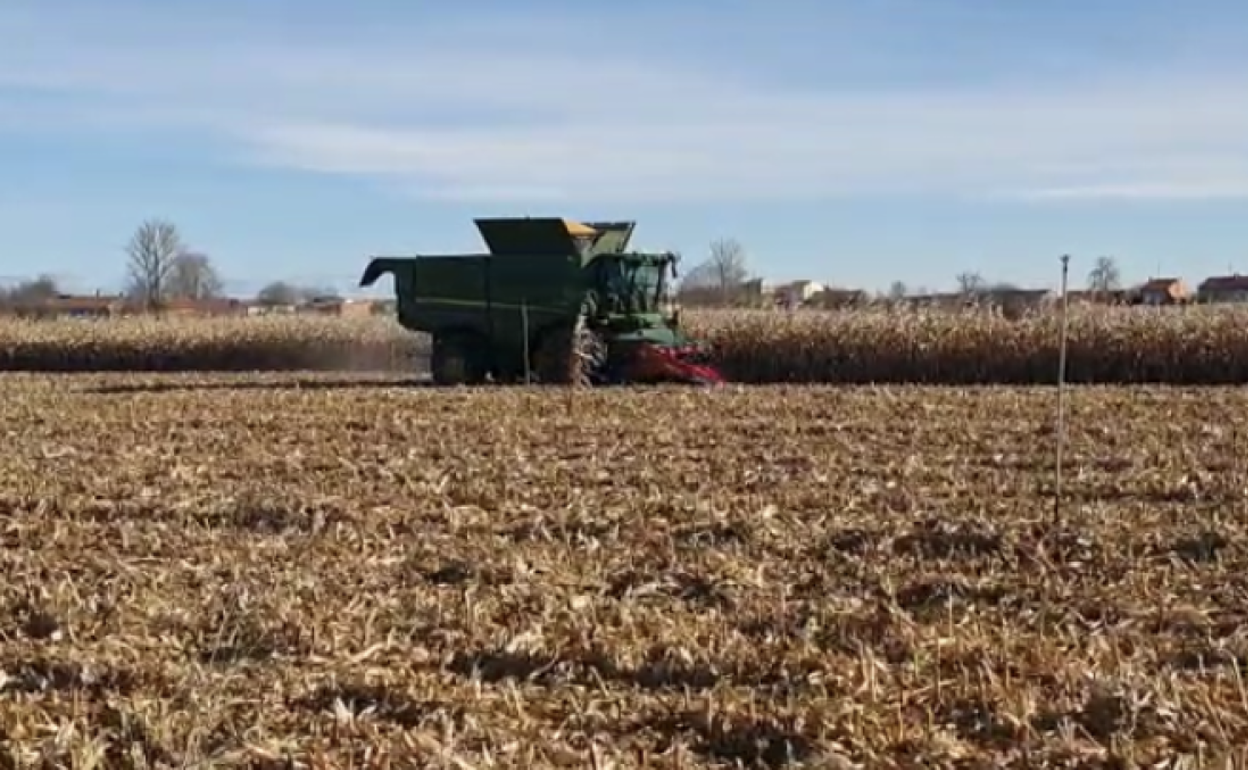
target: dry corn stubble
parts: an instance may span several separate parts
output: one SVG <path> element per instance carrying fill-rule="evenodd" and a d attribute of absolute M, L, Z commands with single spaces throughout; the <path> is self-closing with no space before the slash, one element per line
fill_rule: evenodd
<path fill-rule="evenodd" d="M 437 760 L 462 767 L 637 766 L 946 766 L 976 760 L 992 766 L 1213 756 L 1248 739 L 1248 706 L 1239 672 L 1245 658 L 1245 476 L 1239 451 L 1247 396 L 1236 391 L 1090 390 L 1073 399 L 1066 518 L 1048 520 L 1050 395 L 1020 390 L 782 388 L 713 393 L 647 389 L 578 395 L 576 420 L 563 416 L 563 395 L 514 389 L 429 391 L 346 377 L 7 376 L 0 411 L 9 439 L 0 464 L 4 580 L 0 582 L 0 723 L 13 761 L 53 758 L 80 767 L 206 761 L 218 766 L 293 757 L 323 767 L 360 766 L 365 749 L 401 764 Z"/>
<path fill-rule="evenodd" d="M 712 344 L 715 361 L 733 381 L 752 383 L 827 383 L 1028 384 L 1053 382 L 1056 377 L 1060 317 L 1041 311 L 1015 320 L 982 312 L 858 310 L 800 312 L 696 310 L 685 314 L 690 332 Z M 421 368 L 428 351 L 426 337 L 405 332 L 392 318 L 340 319 L 317 317 L 28 322 L 0 321 L 0 370 L 53 371 L 371 370 L 412 371 Z M 1220 305 L 1177 308 L 1074 307 L 1071 318 L 1068 376 L 1072 382 L 1206 384 L 1248 382 L 1248 310 Z"/>

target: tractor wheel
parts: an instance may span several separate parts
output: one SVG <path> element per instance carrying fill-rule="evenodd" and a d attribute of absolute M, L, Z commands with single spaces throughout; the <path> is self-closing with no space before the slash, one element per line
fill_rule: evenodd
<path fill-rule="evenodd" d="M 480 360 L 480 351 L 475 339 L 467 334 L 451 333 L 435 335 L 431 355 L 431 373 L 435 384 L 447 386 L 462 385 L 476 385 L 486 381 L 486 368 Z"/>
<path fill-rule="evenodd" d="M 582 315 L 574 327 L 556 329 L 545 335 L 539 344 L 534 356 L 533 369 L 538 382 L 545 384 L 596 384 L 606 360 L 606 346 L 600 336 L 588 328 Z"/>
<path fill-rule="evenodd" d="M 579 381 L 579 371 L 573 351 L 571 330 L 560 328 L 549 332 L 543 336 L 534 352 L 532 370 L 537 381 L 542 384 L 569 384 Z"/>

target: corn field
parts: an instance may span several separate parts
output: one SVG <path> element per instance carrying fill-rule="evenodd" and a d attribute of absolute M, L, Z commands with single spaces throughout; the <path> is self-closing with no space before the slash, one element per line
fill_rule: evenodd
<path fill-rule="evenodd" d="M 1038 384 L 1056 379 L 1061 316 L 1048 310 L 1012 318 L 982 310 L 958 312 L 873 308 L 842 311 L 697 310 L 684 314 L 686 329 L 710 345 L 716 362 L 731 380 L 744 383 Z M 427 337 L 407 332 L 391 319 L 284 318 L 0 321 L 0 371 L 241 371 L 324 370 L 421 371 L 428 349 Z M 1070 314 L 1068 380 L 1083 383 L 1235 384 L 1248 381 L 1248 309 L 1209 306 L 1180 308 L 1073 307 Z"/>

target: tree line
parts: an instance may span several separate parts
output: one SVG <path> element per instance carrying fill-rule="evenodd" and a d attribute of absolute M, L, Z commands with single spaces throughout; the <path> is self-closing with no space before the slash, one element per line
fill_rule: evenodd
<path fill-rule="evenodd" d="M 734 238 L 722 238 L 711 242 L 705 259 L 688 271 L 680 282 L 678 292 L 697 291 L 719 295 L 728 302 L 737 297 L 746 284 L 758 278 L 750 272 L 746 248 Z M 958 294 L 971 298 L 1016 291 L 1021 288 L 1009 282 L 990 282 L 977 271 L 965 271 L 954 276 Z M 1101 256 L 1094 263 L 1085 280 L 1087 291 L 1109 293 L 1122 288 L 1122 276 L 1116 260 L 1108 256 Z M 903 299 L 909 296 L 920 296 L 933 293 L 925 287 L 910 288 L 904 281 L 894 281 L 885 295 L 890 299 Z"/>
<path fill-rule="evenodd" d="M 124 297 L 149 311 L 158 311 L 173 300 L 212 300 L 224 296 L 223 281 L 210 256 L 187 246 L 175 224 L 165 219 L 156 218 L 145 221 L 134 231 L 125 249 L 127 258 Z M 756 279 L 750 271 L 747 252 L 742 243 L 733 238 L 721 238 L 710 242 L 706 257 L 682 275 L 677 289 L 680 293 L 695 291 L 717 295 L 727 304 L 739 297 L 746 284 Z M 336 291 L 296 285 L 285 281 L 275 281 L 260 289 L 255 298 L 259 304 L 273 306 L 300 304 L 315 298 L 336 297 Z M 55 279 L 47 274 L 7 289 L 0 288 L 0 303 L 8 305 L 35 302 L 55 297 L 61 293 Z M 1086 285 L 1092 291 L 1111 292 L 1121 287 L 1121 275 L 1115 259 L 1100 256 L 1087 276 Z M 979 272 L 965 271 L 955 277 L 959 294 L 971 297 L 1016 290 L 1013 284 L 987 281 Z M 921 286 L 912 291 L 903 281 L 894 281 L 886 296 L 895 299 L 931 293 Z"/>
<path fill-rule="evenodd" d="M 210 256 L 187 245 L 176 225 L 168 220 L 156 218 L 142 222 L 132 234 L 125 248 L 126 261 L 123 297 L 147 311 L 156 312 L 176 301 L 204 301 L 225 297 L 224 282 Z M 286 281 L 275 281 L 261 288 L 255 298 L 258 304 L 274 306 L 298 304 L 316 298 L 337 297 L 334 290 L 300 286 Z M 63 293 L 54 277 L 44 274 L 8 289 L 0 288 L 0 304 L 15 305 L 35 303 L 57 297 Z"/>

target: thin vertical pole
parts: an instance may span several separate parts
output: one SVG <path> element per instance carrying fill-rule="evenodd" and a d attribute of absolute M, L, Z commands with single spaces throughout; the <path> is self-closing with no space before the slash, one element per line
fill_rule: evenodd
<path fill-rule="evenodd" d="M 527 300 L 522 299 L 521 304 L 521 315 L 523 346 L 524 370 L 524 381 L 526 386 L 531 385 L 530 352 L 529 329 L 529 316 L 527 306 Z"/>
<path fill-rule="evenodd" d="M 1061 259 L 1062 272 L 1061 277 L 1061 306 L 1059 360 L 1057 383 L 1057 393 L 1058 397 L 1056 425 L 1054 517 L 1060 516 L 1062 503 L 1063 460 L 1065 439 L 1066 385 L 1069 310 L 1067 289 L 1068 285 L 1069 255 L 1063 255 Z"/>
<path fill-rule="evenodd" d="M 577 319 L 574 323 L 570 340 L 571 348 L 568 352 L 570 356 L 570 361 L 575 361 L 577 376 L 569 379 L 567 393 L 567 409 L 569 416 L 573 415 L 575 408 L 575 392 L 579 386 L 584 363 L 581 357 L 581 326 L 584 316 L 578 313 Z"/>

